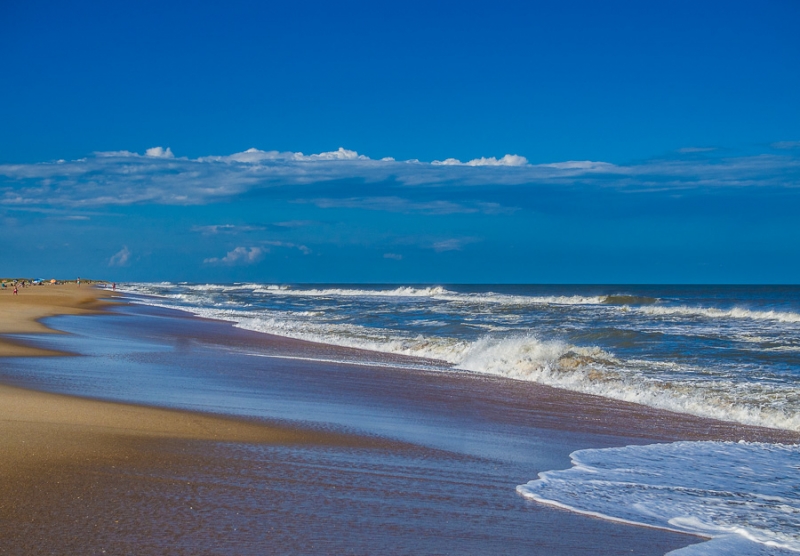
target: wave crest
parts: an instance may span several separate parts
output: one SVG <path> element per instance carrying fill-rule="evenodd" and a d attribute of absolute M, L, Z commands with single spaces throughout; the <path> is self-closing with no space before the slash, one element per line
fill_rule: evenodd
<path fill-rule="evenodd" d="M 781 554 L 800 551 L 800 497 L 797 493 L 799 445 L 713 442 L 685 442 L 575 451 L 571 456 L 573 465 L 570 469 L 540 473 L 538 479 L 517 487 L 517 492 L 525 497 L 600 518 L 686 532 L 727 540 L 723 542 L 710 542 L 686 553 L 717 554 Z"/>
<path fill-rule="evenodd" d="M 721 318 L 738 319 L 767 320 L 776 321 L 786 323 L 800 323 L 800 314 L 788 311 L 777 311 L 773 310 L 765 311 L 753 310 L 735 307 L 730 309 L 722 309 L 702 307 L 679 306 L 675 307 L 643 307 L 635 308 L 638 312 L 653 316 L 673 316 L 700 317 L 717 319 Z"/>

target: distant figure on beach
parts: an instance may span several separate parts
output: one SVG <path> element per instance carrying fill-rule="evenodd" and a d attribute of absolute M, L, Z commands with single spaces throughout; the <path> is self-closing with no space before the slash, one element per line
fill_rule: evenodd
<path fill-rule="evenodd" d="M 80 279 L 78 276 L 76 283 L 77 281 L 77 287 L 80 287 Z"/>
<path fill-rule="evenodd" d="M 114 281 L 112 284 L 112 291 L 115 291 L 116 289 L 116 284 Z"/>
<path fill-rule="evenodd" d="M 14 287 L 13 294 L 16 295 L 18 294 L 18 290 L 16 284 Z"/>

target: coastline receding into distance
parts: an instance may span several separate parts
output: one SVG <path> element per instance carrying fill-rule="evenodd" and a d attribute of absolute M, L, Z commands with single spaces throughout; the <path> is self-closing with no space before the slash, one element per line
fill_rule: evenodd
<path fill-rule="evenodd" d="M 253 422 L 142 406 L 119 404 L 36 391 L 0 384 L 0 408 L 3 425 L 12 429 L 16 426 L 55 424 L 85 432 L 98 427 L 103 429 L 104 434 L 136 437 L 179 438 L 233 442 L 333 443 L 354 443 L 353 439 L 335 435 L 293 430 L 287 427 L 272 427 Z M 8 292 L 0 306 L 0 357 L 50 357 L 76 355 L 71 353 L 41 348 L 10 338 L 6 335 L 56 334 L 61 333 L 41 323 L 41 319 L 54 316 L 73 315 L 97 315 L 118 303 L 105 298 L 114 297 L 114 293 L 89 286 L 80 287 L 69 283 L 60 285 L 30 286 L 21 290 L 19 295 Z M 12 450 L 5 455 L 15 456 Z"/>
<path fill-rule="evenodd" d="M 621 525 L 526 503 L 513 489 L 538 473 L 567 466 L 569 453 L 581 449 L 688 440 L 798 442 L 798 433 L 711 420 L 501 377 L 436 371 L 414 366 L 418 358 L 301 341 L 235 328 L 229 323 L 199 319 L 176 311 L 139 305 L 133 295 L 125 303 L 107 304 L 111 291 L 69 285 L 45 286 L 0 292 L 5 349 L 19 349 L 0 361 L 0 389 L 2 463 L 4 539 L 24 553 L 62 544 L 76 550 L 102 546 L 118 552 L 160 553 L 167 547 L 197 552 L 227 549 L 256 554 L 266 541 L 289 552 L 397 549 L 401 552 L 491 551 L 569 553 L 592 546 L 594 553 L 617 553 L 623 546 L 634 552 L 660 554 L 700 540 L 678 534 Z M 561 532 L 544 541 L 520 534 L 527 526 L 546 524 Z M 346 534 L 338 539 L 328 538 L 316 522 L 338 524 Z M 40 355 L 79 353 L 78 357 L 19 358 L 38 349 Z M 63 334 L 31 320 L 58 314 L 68 315 L 45 321 Z M 425 523 L 445 518 L 440 530 Z M 80 394 L 113 402 L 62 395 Z M 391 533 L 385 527 L 394 522 L 401 526 Z M 363 535 L 351 524 L 362 523 Z"/>
<path fill-rule="evenodd" d="M 800 262 L 800 2 L 529 2 L 303 2 L 104 2 L 0 2 L 0 342 L 0 556 L 38 554 L 354 554 L 772 556 L 800 555 Z"/>
<path fill-rule="evenodd" d="M 202 317 L 229 321 L 241 328 L 296 339 L 387 354 L 413 356 L 417 364 L 440 370 L 452 369 L 533 382 L 682 413 L 779 429 L 800 430 L 800 391 L 791 355 L 800 351 L 800 317 L 798 289 L 775 287 L 742 289 L 722 286 L 608 286 L 485 285 L 481 286 L 370 285 L 200 284 L 168 283 L 123 284 L 126 292 L 145 295 L 139 302 L 187 311 Z"/>

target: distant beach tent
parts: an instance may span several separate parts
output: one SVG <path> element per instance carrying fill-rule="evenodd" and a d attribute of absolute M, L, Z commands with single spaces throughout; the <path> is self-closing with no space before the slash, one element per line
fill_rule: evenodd
<path fill-rule="evenodd" d="M 56 280 L 55 279 L 51 279 L 50 282 L 51 284 L 55 284 L 56 282 Z"/>

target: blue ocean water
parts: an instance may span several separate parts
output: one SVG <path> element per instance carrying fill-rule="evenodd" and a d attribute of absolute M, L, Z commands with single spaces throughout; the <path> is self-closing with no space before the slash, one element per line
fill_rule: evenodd
<path fill-rule="evenodd" d="M 121 285 L 136 302 L 186 310 L 200 316 L 232 321 L 241 328 L 323 343 L 418 357 L 419 366 L 446 372 L 476 372 L 535 382 L 685 413 L 771 428 L 800 431 L 800 286 L 436 286 L 138 283 Z M 797 445 L 717 442 L 680 442 L 671 444 L 586 450 L 573 453 L 573 469 L 548 472 L 518 489 L 521 495 L 595 516 L 706 535 L 714 540 L 688 549 L 693 554 L 753 553 L 766 554 L 800 551 L 800 500 L 795 493 L 800 482 L 800 453 Z"/>
<path fill-rule="evenodd" d="M 258 284 L 214 284 L 123 284 L 122 290 L 147 295 L 146 303 L 187 310 L 198 315 L 232 321 L 242 328 L 318 342 L 432 359 L 452 368 L 531 381 L 692 414 L 755 425 L 800 431 L 800 287 L 792 286 L 405 286 L 297 286 Z"/>

